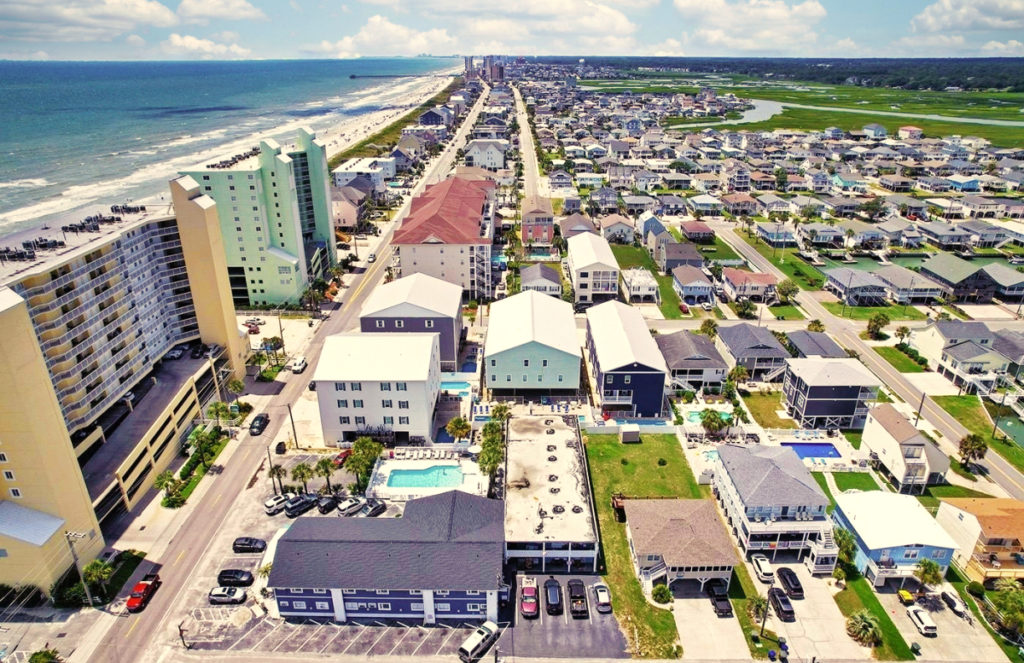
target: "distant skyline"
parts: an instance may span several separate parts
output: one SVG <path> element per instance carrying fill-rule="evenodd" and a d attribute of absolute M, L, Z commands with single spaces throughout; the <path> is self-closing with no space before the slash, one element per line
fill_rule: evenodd
<path fill-rule="evenodd" d="M 741 56 L 838 57 L 975 57 L 1024 56 L 1024 0 L 696 0 L 434 0 L 430 2 L 407 0 L 88 0 L 3 0 L 0 4 L 0 59 L 108 60 L 339 58 L 432 54 Z"/>

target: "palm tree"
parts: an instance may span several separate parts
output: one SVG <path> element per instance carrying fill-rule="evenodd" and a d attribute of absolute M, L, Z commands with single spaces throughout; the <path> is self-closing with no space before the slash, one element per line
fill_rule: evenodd
<path fill-rule="evenodd" d="M 157 490 L 161 490 L 165 491 L 165 495 L 170 495 L 178 483 L 178 482 L 174 475 L 170 470 L 166 470 L 157 475 L 154 481 L 154 486 Z"/>
<path fill-rule="evenodd" d="M 84 582 L 95 588 L 98 587 L 102 589 L 105 595 L 107 587 L 106 584 L 112 576 L 114 572 L 114 567 L 110 564 L 101 560 L 97 559 L 92 561 L 83 568 L 82 575 Z"/>
<path fill-rule="evenodd" d="M 328 492 L 334 492 L 330 480 L 330 478 L 336 469 L 333 459 L 329 457 L 324 457 L 318 460 L 314 468 L 315 475 L 320 477 L 325 478 Z"/>
<path fill-rule="evenodd" d="M 1022 587 L 1017 579 L 1008 577 L 998 578 L 994 584 L 994 589 L 998 592 L 1007 592 L 1020 591 Z"/>
<path fill-rule="evenodd" d="M 226 403 L 219 401 L 213 401 L 207 408 L 207 416 L 216 419 L 218 426 L 221 426 L 223 419 L 230 416 L 230 410 Z"/>
<path fill-rule="evenodd" d="M 463 439 L 469 436 L 472 430 L 472 425 L 464 418 L 462 416 L 451 419 L 446 426 L 446 430 L 454 439 Z"/>
<path fill-rule="evenodd" d="M 272 484 L 275 489 L 275 495 L 278 486 L 280 486 L 280 492 L 284 494 L 283 482 L 283 478 L 287 477 L 287 472 L 286 468 L 278 464 L 272 464 L 268 470 L 268 475 L 272 480 Z M 274 481 L 276 479 L 278 483 L 275 486 Z"/>
<path fill-rule="evenodd" d="M 237 401 L 239 396 L 245 391 L 245 382 L 236 378 L 228 381 L 227 386 L 227 391 L 235 396 L 235 400 Z"/>
<path fill-rule="evenodd" d="M 768 608 L 768 602 L 766 598 L 758 595 L 750 598 L 748 601 L 747 607 L 751 617 L 756 620 L 759 620 L 763 618 Z"/>
<path fill-rule="evenodd" d="M 833 537 L 838 549 L 838 559 L 841 563 L 848 564 L 852 564 L 856 550 L 856 543 L 852 533 L 848 530 L 841 528 L 835 528 L 833 532 Z"/>
<path fill-rule="evenodd" d="M 207 430 L 197 435 L 193 441 L 193 454 L 198 456 L 204 467 L 209 470 L 209 463 L 213 459 L 215 446 L 220 440 L 219 430 Z"/>
<path fill-rule="evenodd" d="M 267 579 L 271 573 L 273 568 L 273 562 L 270 562 L 261 566 L 257 569 L 256 574 L 259 578 Z"/>
<path fill-rule="evenodd" d="M 302 483 L 304 493 L 308 492 L 307 482 L 315 476 L 313 468 L 308 463 L 299 463 L 292 468 L 291 473 L 291 479 Z"/>
<path fill-rule="evenodd" d="M 497 421 L 503 423 L 509 419 L 511 415 L 511 411 L 508 405 L 504 403 L 500 403 L 491 408 L 491 417 L 492 421 Z"/>
<path fill-rule="evenodd" d="M 940 584 L 943 579 L 943 572 L 938 563 L 931 559 L 922 559 L 915 568 L 914 575 L 920 585 L 919 590 L 922 594 L 928 587 Z"/>
<path fill-rule="evenodd" d="M 845 231 L 845 236 L 847 240 L 847 245 L 852 246 L 852 240 L 856 234 L 856 233 L 851 227 Z"/>
<path fill-rule="evenodd" d="M 728 373 L 728 378 L 736 384 L 747 382 L 749 378 L 749 371 L 745 366 L 738 364 Z"/>
<path fill-rule="evenodd" d="M 862 644 L 868 646 L 877 646 L 881 641 L 881 632 L 878 618 L 873 614 L 866 610 L 862 610 L 851 615 L 847 620 L 846 631 L 853 639 Z"/>
<path fill-rule="evenodd" d="M 813 319 L 808 323 L 807 327 L 807 331 L 816 332 L 825 332 L 825 325 L 821 321 L 817 319 Z"/>
<path fill-rule="evenodd" d="M 958 445 L 958 450 L 963 465 L 968 466 L 981 459 L 986 455 L 988 446 L 985 440 L 978 433 L 970 433 L 961 439 Z"/>
<path fill-rule="evenodd" d="M 698 331 L 699 334 L 705 335 L 712 339 L 716 336 L 718 329 L 718 324 L 714 319 L 706 318 L 702 322 Z"/>
<path fill-rule="evenodd" d="M 746 411 L 740 406 L 735 406 L 732 412 L 732 422 L 741 422 L 745 423 L 749 420 Z"/>
<path fill-rule="evenodd" d="M 700 422 L 705 431 L 709 435 L 715 435 L 722 431 L 728 425 L 723 419 L 720 412 L 710 408 L 706 408 L 700 412 Z"/>

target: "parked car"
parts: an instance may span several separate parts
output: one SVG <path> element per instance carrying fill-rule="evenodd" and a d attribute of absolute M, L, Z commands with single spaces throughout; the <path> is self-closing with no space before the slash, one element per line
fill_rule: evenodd
<path fill-rule="evenodd" d="M 464 663 L 473 663 L 481 658 L 487 651 L 500 634 L 500 630 L 497 624 L 490 621 L 486 621 L 471 634 L 458 649 L 458 659 Z"/>
<path fill-rule="evenodd" d="M 770 584 L 774 581 L 774 572 L 767 556 L 760 554 L 756 554 L 751 557 L 751 561 L 756 575 L 762 582 Z"/>
<path fill-rule="evenodd" d="M 585 584 L 580 579 L 571 579 L 567 583 L 570 613 L 573 618 L 589 618 L 589 609 L 587 603 Z"/>
<path fill-rule="evenodd" d="M 907 608 L 906 613 L 921 635 L 932 637 L 937 636 L 937 627 L 927 611 L 923 608 L 915 605 Z"/>
<path fill-rule="evenodd" d="M 313 509 L 318 504 L 318 499 L 316 495 L 304 494 L 296 497 L 288 501 L 284 506 L 285 515 L 290 518 L 295 518 Z"/>
<path fill-rule="evenodd" d="M 712 304 L 708 302 L 704 302 L 700 304 L 702 305 L 701 306 L 704 311 L 706 311 L 710 312 L 713 308 Z"/>
<path fill-rule="evenodd" d="M 367 260 L 368 263 L 373 263 L 376 261 L 377 257 L 375 253 L 370 253 Z"/>
<path fill-rule="evenodd" d="M 967 610 L 962 601 L 952 593 L 948 591 L 942 591 L 940 596 L 944 604 L 957 616 L 962 617 L 967 614 Z"/>
<path fill-rule="evenodd" d="M 781 588 L 776 587 L 772 587 L 769 591 L 768 599 L 777 617 L 782 621 L 795 621 L 795 612 L 789 598 Z"/>
<path fill-rule="evenodd" d="M 777 576 L 782 588 L 791 599 L 804 599 L 804 594 L 801 582 L 794 571 L 788 568 L 783 567 L 778 570 Z"/>
<path fill-rule="evenodd" d="M 706 583 L 705 590 L 710 598 L 715 613 L 720 617 L 731 617 L 733 614 L 732 605 L 729 599 L 725 581 L 714 579 Z"/>
<path fill-rule="evenodd" d="M 333 464 L 337 467 L 342 467 L 345 463 L 352 453 L 352 449 L 342 449 L 333 459 Z"/>
<path fill-rule="evenodd" d="M 595 596 L 595 609 L 600 613 L 605 613 L 612 612 L 611 595 L 608 586 L 600 582 L 593 584 L 593 589 Z"/>
<path fill-rule="evenodd" d="M 344 516 L 348 516 L 356 514 L 362 508 L 364 503 L 363 500 L 355 497 L 349 497 L 338 503 L 336 508 L 339 513 Z"/>
<path fill-rule="evenodd" d="M 552 577 L 544 582 L 544 591 L 546 608 L 546 612 L 550 615 L 558 615 L 562 614 L 563 610 L 562 590 L 559 581 Z"/>
<path fill-rule="evenodd" d="M 897 593 L 898 598 L 902 604 L 907 605 L 912 605 L 916 603 L 916 599 L 914 595 L 908 590 L 904 589 L 900 589 Z"/>
<path fill-rule="evenodd" d="M 537 583 L 534 578 L 524 577 L 521 584 L 520 613 L 525 618 L 533 618 L 539 616 L 539 599 Z"/>
<path fill-rule="evenodd" d="M 254 583 L 254 578 L 251 572 L 241 569 L 224 569 L 219 572 L 217 578 L 218 585 L 224 587 L 245 587 L 250 586 Z"/>
<path fill-rule="evenodd" d="M 258 326 L 254 325 L 247 325 L 246 327 L 249 335 L 256 335 L 260 333 L 260 329 Z"/>
<path fill-rule="evenodd" d="M 126 602 L 126 609 L 130 612 L 138 612 L 145 608 L 151 598 L 161 584 L 161 580 L 158 574 L 153 573 L 144 575 L 142 579 L 134 586 L 131 593 Z"/>
<path fill-rule="evenodd" d="M 246 591 L 238 587 L 216 587 L 209 592 L 208 599 L 210 604 L 240 604 L 246 602 Z"/>
<path fill-rule="evenodd" d="M 376 517 L 382 514 L 387 510 L 387 506 L 383 501 L 373 498 L 369 498 L 361 508 L 358 514 L 359 517 Z"/>
<path fill-rule="evenodd" d="M 235 539 L 232 545 L 233 552 L 238 553 L 254 553 L 263 552 L 266 548 L 266 541 L 252 537 L 240 537 Z"/>
<path fill-rule="evenodd" d="M 283 511 L 285 507 L 285 504 L 296 496 L 292 493 L 287 493 L 279 495 L 275 495 L 267 499 L 264 503 L 265 511 L 267 515 L 275 515 Z"/>
<path fill-rule="evenodd" d="M 286 442 L 282 441 L 278 441 L 275 446 L 275 453 L 282 455 L 286 453 L 287 447 Z"/>
<path fill-rule="evenodd" d="M 288 367 L 292 372 L 297 373 L 301 373 L 305 370 L 308 365 L 307 360 L 302 356 L 297 356 L 292 359 Z"/>
<path fill-rule="evenodd" d="M 270 419 L 268 415 L 260 412 L 253 420 L 250 425 L 250 435 L 258 436 L 262 434 L 268 426 Z"/>
<path fill-rule="evenodd" d="M 336 497 L 332 495 L 327 495 L 320 497 L 317 503 L 317 508 L 320 513 L 325 514 L 336 509 L 338 501 Z"/>
<path fill-rule="evenodd" d="M 165 358 L 168 359 L 175 360 L 179 359 L 183 356 L 184 352 L 181 348 L 174 348 L 167 353 L 166 352 Z"/>
<path fill-rule="evenodd" d="M 190 357 L 193 359 L 198 359 L 202 358 L 205 352 L 205 348 L 201 344 L 193 347 L 190 353 Z"/>

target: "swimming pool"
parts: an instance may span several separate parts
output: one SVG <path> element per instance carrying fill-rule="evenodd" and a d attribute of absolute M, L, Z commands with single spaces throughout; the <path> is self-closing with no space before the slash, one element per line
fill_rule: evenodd
<path fill-rule="evenodd" d="M 469 383 L 465 381 L 442 381 L 440 384 L 440 389 L 444 391 L 455 392 L 468 391 L 470 387 Z"/>
<path fill-rule="evenodd" d="M 460 465 L 436 465 L 427 468 L 419 469 L 395 469 L 390 472 L 387 481 L 387 486 L 396 488 L 455 487 L 462 485 L 464 478 Z"/>
<path fill-rule="evenodd" d="M 644 419 L 635 418 L 633 419 L 621 419 L 613 421 L 615 425 L 634 424 L 645 426 L 667 426 L 669 423 L 664 420 Z M 581 421 L 585 418 L 581 415 L 579 415 Z"/>
<path fill-rule="evenodd" d="M 701 424 L 701 411 L 694 410 L 687 413 L 685 418 L 688 423 L 695 424 Z M 729 422 L 732 418 L 732 414 L 727 412 L 719 412 L 720 419 L 725 422 Z"/>
<path fill-rule="evenodd" d="M 792 448 L 801 459 L 810 458 L 841 458 L 841 455 L 833 444 L 827 442 L 823 443 L 800 442 L 796 443 L 790 442 L 783 442 L 782 446 Z"/>
<path fill-rule="evenodd" d="M 702 452 L 702 455 L 705 461 L 710 462 L 717 460 L 719 456 L 719 452 L 715 449 Z"/>
<path fill-rule="evenodd" d="M 460 372 L 467 373 L 476 373 L 477 369 L 477 363 L 474 361 L 467 361 L 462 364 L 460 368 Z"/>

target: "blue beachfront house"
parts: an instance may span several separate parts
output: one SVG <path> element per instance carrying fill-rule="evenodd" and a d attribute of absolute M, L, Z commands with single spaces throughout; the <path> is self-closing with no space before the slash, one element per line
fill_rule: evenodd
<path fill-rule="evenodd" d="M 835 525 L 851 532 L 854 536 L 856 547 L 854 565 L 874 586 L 880 586 L 891 580 L 897 581 L 901 587 L 906 580 L 913 578 L 920 560 L 929 559 L 937 563 L 944 575 L 958 545 L 914 496 L 881 491 L 841 492 L 835 496 L 836 508 L 832 515 Z"/>
<path fill-rule="evenodd" d="M 617 301 L 608 301 L 587 310 L 587 354 L 599 396 L 602 411 L 633 417 L 660 417 L 663 413 L 665 386 L 668 371 L 665 360 L 650 332 L 640 310 Z"/>
<path fill-rule="evenodd" d="M 403 518 L 297 518 L 278 542 L 268 583 L 274 593 L 280 615 L 287 619 L 325 618 L 340 622 L 356 619 L 415 619 L 431 625 L 439 620 L 497 620 L 499 600 L 507 599 L 508 587 L 503 584 L 504 503 L 456 490 L 408 501 Z"/>

